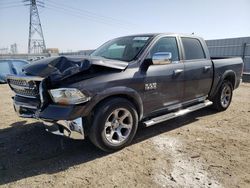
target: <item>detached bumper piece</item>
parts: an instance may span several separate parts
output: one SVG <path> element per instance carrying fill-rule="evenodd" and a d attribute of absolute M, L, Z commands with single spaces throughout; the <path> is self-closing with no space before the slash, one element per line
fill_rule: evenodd
<path fill-rule="evenodd" d="M 55 123 L 47 122 L 43 122 L 45 126 L 46 131 L 47 131 L 53 134 L 63 136 L 74 139 L 81 140 L 85 138 L 83 127 L 83 119 L 81 118 L 77 118 L 77 119 L 70 121 L 62 120 L 58 121 Z"/>

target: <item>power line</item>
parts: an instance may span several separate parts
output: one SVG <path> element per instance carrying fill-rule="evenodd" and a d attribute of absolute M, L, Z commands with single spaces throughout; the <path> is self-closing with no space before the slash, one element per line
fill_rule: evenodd
<path fill-rule="evenodd" d="M 122 25 L 115 24 L 113 23 L 107 22 L 89 17 L 84 16 L 80 14 L 72 12 L 70 12 L 67 10 L 60 8 L 49 6 L 51 7 L 45 6 L 45 9 L 50 10 L 54 12 L 56 11 L 59 12 L 72 16 L 85 21 L 92 21 L 102 24 L 109 26 L 115 27 L 119 29 L 129 30 L 130 29 L 129 27 L 125 27 Z"/>
<path fill-rule="evenodd" d="M 23 6 L 23 3 L 21 2 L 14 2 L 6 3 L 0 2 L 0 6 L 4 5 L 2 6 L 8 6 L 22 4 Z"/>
<path fill-rule="evenodd" d="M 56 3 L 50 0 L 46 0 L 46 5 L 41 1 L 36 1 L 37 6 L 65 13 L 77 17 L 81 19 L 84 18 L 103 24 L 111 26 L 118 26 L 122 29 L 131 30 L 131 28 L 135 27 L 135 25 L 121 20 L 105 16 L 88 11 L 88 10 L 76 8 L 63 3 Z M 32 4 L 27 2 L 33 1 L 31 0 L 21 0 L 17 2 L 16 0 L 14 1 L 9 1 L 5 2 L 1 1 L 2 4 L 3 2 L 5 6 L 1 7 L 0 5 L 0 9 L 5 9 L 9 8 L 20 7 L 24 5 L 26 6 L 30 6 Z M 23 3 L 22 5 L 18 3 Z M 7 6 L 5 5 L 9 5 L 10 6 Z"/>
<path fill-rule="evenodd" d="M 73 11 L 65 7 L 54 5 L 46 3 L 46 5 L 44 6 L 46 9 L 50 9 L 54 11 L 58 11 L 64 13 L 68 14 L 66 15 L 71 15 L 77 17 L 81 19 L 84 18 L 86 18 L 93 21 L 103 24 L 111 26 L 119 26 L 119 28 L 127 30 L 131 30 L 131 26 L 125 25 L 121 23 L 117 23 L 109 20 L 109 21 L 106 20 L 100 17 L 99 18 L 84 14 L 78 11 Z"/>
<path fill-rule="evenodd" d="M 22 0 L 17 0 L 11 1 L 1 0 L 0 3 L 1 4 L 5 4 L 6 5 L 10 4 L 23 3 Z"/>
<path fill-rule="evenodd" d="M 136 26 L 135 24 L 127 22 L 127 21 L 122 20 L 111 17 L 106 16 L 92 12 L 85 9 L 76 8 L 68 5 L 69 4 L 61 3 L 63 2 L 58 2 L 56 3 L 50 0 L 47 0 L 47 3 L 53 4 L 57 6 L 59 6 L 65 8 L 65 7 L 72 10 L 85 15 L 87 16 L 94 17 L 100 19 L 100 18 L 105 20 L 107 21 L 111 21 L 113 22 L 125 24 L 130 26 L 131 28 L 131 25 Z"/>
<path fill-rule="evenodd" d="M 8 1 L 6 2 L 1 0 L 0 3 L 0 7 L 3 8 L 7 7 L 8 8 L 16 7 L 21 6 L 30 6 L 31 4 L 29 1 L 31 0 L 26 0 L 12 1 L 8 2 Z M 44 4 L 42 1 L 38 1 L 36 2 L 37 6 L 38 6 L 42 7 Z M 4 6 L 1 6 L 2 5 Z"/>
<path fill-rule="evenodd" d="M 95 21 L 100 21 L 100 20 L 105 22 L 106 23 L 113 23 L 113 21 L 112 20 L 108 20 L 108 21 L 105 19 L 101 17 L 97 17 L 90 14 L 87 14 L 78 10 L 78 11 L 73 10 L 70 8 L 64 6 L 58 5 L 47 3 L 46 4 L 47 6 L 52 7 L 58 9 L 67 11 L 67 13 L 69 12 L 79 16 L 84 17 L 91 19 Z M 119 23 L 118 23 L 118 24 L 122 25 Z"/>
<path fill-rule="evenodd" d="M 0 6 L 0 9 L 5 9 L 19 7 L 24 7 L 24 5 L 13 5 L 11 6 Z"/>
<path fill-rule="evenodd" d="M 14 2 L 12 1 L 16 2 L 18 1 L 19 2 L 24 2 L 21 0 L 1 0 L 1 3 L 5 3 L 6 1 L 9 2 Z"/>
<path fill-rule="evenodd" d="M 0 3 L 0 8 L 9 8 L 10 7 L 11 9 L 12 5 L 14 7 L 19 6 L 23 6 L 23 2 L 19 1 L 15 1 L 7 2 L 1 0 Z"/>
<path fill-rule="evenodd" d="M 0 9 L 5 9 L 19 7 L 30 6 L 30 19 L 29 32 L 28 53 L 39 53 L 46 49 L 43 33 L 37 6 L 50 10 L 64 13 L 66 15 L 70 15 L 82 19 L 90 21 L 94 21 L 102 24 L 115 27 L 118 29 L 132 30 L 130 29 L 136 25 L 118 19 L 98 14 L 91 12 L 87 10 L 76 8 L 63 3 L 59 3 L 59 4 L 49 0 L 46 1 L 46 4 L 40 0 L 19 0 L 21 1 L 13 0 L 0 0 Z"/>

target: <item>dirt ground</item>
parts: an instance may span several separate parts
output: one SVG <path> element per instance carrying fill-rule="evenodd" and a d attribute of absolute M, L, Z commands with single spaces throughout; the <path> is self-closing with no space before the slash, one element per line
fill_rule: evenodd
<path fill-rule="evenodd" d="M 88 140 L 82 141 L 77 141 L 50 134 L 45 131 L 41 123 L 36 121 L 18 118 L 12 107 L 11 97 L 12 93 L 6 85 L 0 85 L 0 187 L 125 187 L 230 187 L 250 187 L 250 84 L 243 83 L 234 93 L 232 104 L 226 112 L 217 113 L 210 109 L 204 109 L 174 120 L 147 128 L 140 128 L 132 145 L 116 153 L 107 154 L 94 147 Z"/>

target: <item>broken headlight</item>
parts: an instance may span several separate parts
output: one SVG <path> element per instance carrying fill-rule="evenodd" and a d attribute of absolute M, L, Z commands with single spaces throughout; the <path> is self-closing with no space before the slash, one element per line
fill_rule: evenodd
<path fill-rule="evenodd" d="M 62 104 L 78 104 L 86 102 L 90 100 L 90 97 L 89 97 L 84 94 L 79 90 L 75 88 L 58 88 L 60 89 L 55 89 L 49 90 L 49 93 L 52 99 L 55 103 Z"/>

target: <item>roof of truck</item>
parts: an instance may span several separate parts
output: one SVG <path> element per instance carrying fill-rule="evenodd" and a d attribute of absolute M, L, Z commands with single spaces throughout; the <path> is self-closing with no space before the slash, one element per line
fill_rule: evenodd
<path fill-rule="evenodd" d="M 195 37 L 200 38 L 200 37 L 193 34 L 176 33 L 166 32 L 168 33 L 145 33 L 137 34 L 127 35 L 130 36 L 136 36 L 134 37 L 139 36 L 151 36 L 153 37 L 161 35 L 165 35 L 176 36 L 180 36 L 185 37 L 183 36 L 188 37 Z"/>

